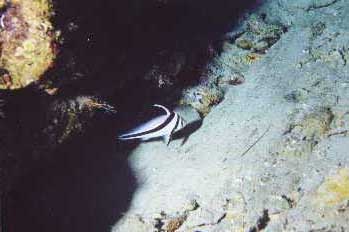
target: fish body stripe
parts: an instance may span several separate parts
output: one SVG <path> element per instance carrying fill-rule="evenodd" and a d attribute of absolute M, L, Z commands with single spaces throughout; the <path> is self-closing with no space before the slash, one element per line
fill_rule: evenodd
<path fill-rule="evenodd" d="M 171 112 L 169 116 L 163 123 L 156 127 L 150 130 L 145 131 L 132 134 L 121 136 L 119 137 L 122 139 L 129 139 L 137 137 L 141 137 L 147 135 L 149 135 L 153 133 L 157 132 L 161 130 L 170 124 L 175 117 L 177 115 L 177 119 L 178 118 L 179 118 L 178 116 L 175 112 Z M 176 124 L 175 129 L 178 123 L 178 119 L 177 120 Z"/>
<path fill-rule="evenodd" d="M 175 125 L 172 129 L 170 135 L 172 135 L 176 129 L 177 129 L 179 124 L 181 120 L 181 117 L 177 114 L 176 124 Z"/>

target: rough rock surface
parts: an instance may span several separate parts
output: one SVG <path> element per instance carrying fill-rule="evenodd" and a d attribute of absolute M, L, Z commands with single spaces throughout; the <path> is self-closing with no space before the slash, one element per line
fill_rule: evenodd
<path fill-rule="evenodd" d="M 348 189 L 349 147 L 348 131 L 349 127 L 349 67 L 347 63 L 349 56 L 348 40 L 349 16 L 349 5 L 347 1 L 334 0 L 316 1 L 312 0 L 282 1 L 271 0 L 263 2 L 254 14 L 265 16 L 265 25 L 282 25 L 288 30 L 274 36 L 269 48 L 263 47 L 265 54 L 256 54 L 237 45 L 242 26 L 233 30 L 225 43 L 223 51 L 212 65 L 221 65 L 218 73 L 212 72 L 212 77 L 227 80 L 238 71 L 245 77 L 244 84 L 226 87 L 224 99 L 207 114 L 200 127 L 191 134 L 183 145 L 180 139 L 172 142 L 168 147 L 159 141 L 140 144 L 128 159 L 137 179 L 139 186 L 133 197 L 129 210 L 113 227 L 112 232 L 137 231 L 141 232 L 158 231 L 208 232 L 239 231 L 346 231 L 349 227 Z M 249 57 L 248 62 L 240 57 Z M 249 20 L 251 16 L 247 15 L 245 20 Z"/>
<path fill-rule="evenodd" d="M 0 85 L 0 89 L 15 89 L 22 88 L 40 79 L 43 75 L 52 65 L 56 55 L 55 46 L 55 33 L 50 20 L 53 13 L 51 1 L 27 1 L 16 0 L 3 3 L 0 2 L 1 14 L 1 23 L 0 39 L 1 45 L 0 64 L 1 70 Z"/>

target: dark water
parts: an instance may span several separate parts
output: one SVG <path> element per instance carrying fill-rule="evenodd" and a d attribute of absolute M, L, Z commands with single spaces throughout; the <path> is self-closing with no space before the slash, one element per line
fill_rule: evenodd
<path fill-rule="evenodd" d="M 194 59 L 201 59 L 207 46 L 211 44 L 219 51 L 223 34 L 233 27 L 241 13 L 256 6 L 256 1 L 231 1 L 225 0 L 207 1 L 194 1 L 174 0 L 167 3 L 160 1 L 147 1 L 127 0 L 123 1 L 103 0 L 96 1 L 70 0 L 55 1 L 57 12 L 55 23 L 62 31 L 65 42 L 61 50 L 55 69 L 48 73 L 46 78 L 52 79 L 61 90 L 58 97 L 68 97 L 83 94 L 92 94 L 101 96 L 117 107 L 119 112 L 129 112 L 124 116 L 112 116 L 98 115 L 91 128 L 68 143 L 63 145 L 50 155 L 50 162 L 37 163 L 33 169 L 27 172 L 15 182 L 12 190 L 6 197 L 6 231 L 12 232 L 27 231 L 67 232 L 72 231 L 96 232 L 107 231 L 127 210 L 136 187 L 136 181 L 126 161 L 128 155 L 137 144 L 120 145 L 115 139 L 117 128 L 128 123 L 128 117 L 139 109 L 155 102 L 170 105 L 178 100 L 181 89 L 196 82 L 197 75 L 189 75 L 187 80 L 182 82 L 179 89 L 173 90 L 155 88 L 141 78 L 152 64 L 154 58 L 159 51 L 165 50 L 170 52 L 179 50 Z M 18 104 L 13 111 L 14 118 L 22 118 L 23 128 L 32 123 L 33 130 L 39 128 L 34 123 L 46 103 L 39 104 L 41 97 L 29 88 L 15 97 Z M 21 135 L 20 147 L 25 146 L 26 140 L 30 141 L 30 131 L 27 135 Z M 25 149 L 18 149 L 22 157 L 31 152 L 32 143 Z M 28 106 L 34 102 L 42 108 L 35 110 Z M 69 29 L 68 24 L 73 23 L 78 26 L 77 30 Z M 123 156 L 117 155 L 121 145 L 125 151 Z M 208 56 L 198 63 L 209 62 Z M 81 72 L 83 76 L 75 76 L 76 72 Z"/>

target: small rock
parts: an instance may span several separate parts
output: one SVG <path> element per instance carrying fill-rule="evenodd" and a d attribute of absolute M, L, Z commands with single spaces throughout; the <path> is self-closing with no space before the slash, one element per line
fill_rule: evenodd
<path fill-rule="evenodd" d="M 307 99 L 308 91 L 304 89 L 296 89 L 298 90 L 294 90 L 284 96 L 284 99 L 288 101 L 289 102 L 298 103 L 303 102 Z"/>
<path fill-rule="evenodd" d="M 330 125 L 333 119 L 333 113 L 328 109 L 319 109 L 309 113 L 301 116 L 297 119 L 290 125 L 288 130 L 285 134 L 282 140 L 279 144 L 278 154 L 283 155 L 302 156 L 308 154 L 312 152 L 314 148 L 324 136 L 328 133 L 330 129 Z"/>
<path fill-rule="evenodd" d="M 285 27 L 275 24 L 270 24 L 265 21 L 265 17 L 254 15 L 252 15 L 246 24 L 246 28 L 244 33 L 239 36 L 235 41 L 235 44 L 239 47 L 243 49 L 250 50 L 256 52 L 264 52 L 279 40 L 281 36 L 285 31 Z"/>
<path fill-rule="evenodd" d="M 219 77 L 218 80 L 218 86 L 223 87 L 230 85 L 239 85 L 244 83 L 245 82 L 245 78 L 244 75 L 239 72 L 233 72 L 232 75 L 227 76 L 229 75 Z"/>
<path fill-rule="evenodd" d="M 165 223 L 165 229 L 166 227 L 165 231 L 168 232 L 174 232 L 178 230 L 182 225 L 186 219 L 186 216 L 179 216 L 174 218 L 173 218 L 169 220 Z"/>
<path fill-rule="evenodd" d="M 191 106 L 199 112 L 202 116 L 206 116 L 210 111 L 212 107 L 222 101 L 224 94 L 223 90 L 218 87 L 213 85 L 209 86 L 206 86 L 203 85 L 188 89 L 184 92 L 184 95 L 181 102 L 184 105 L 189 105 Z"/>

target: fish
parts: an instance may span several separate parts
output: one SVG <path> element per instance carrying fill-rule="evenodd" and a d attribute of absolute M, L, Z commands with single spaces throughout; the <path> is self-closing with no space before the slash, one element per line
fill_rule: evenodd
<path fill-rule="evenodd" d="M 142 124 L 135 128 L 123 134 L 118 136 L 118 140 L 123 140 L 140 139 L 141 141 L 145 141 L 156 138 L 162 138 L 167 145 L 169 145 L 171 138 L 173 134 L 181 129 L 186 126 L 186 122 L 176 111 L 171 111 L 164 106 L 157 104 L 152 105 L 162 109 L 165 111 L 165 114 L 158 116 L 143 124 Z"/>

